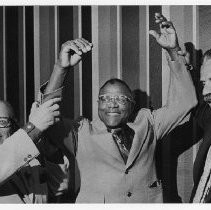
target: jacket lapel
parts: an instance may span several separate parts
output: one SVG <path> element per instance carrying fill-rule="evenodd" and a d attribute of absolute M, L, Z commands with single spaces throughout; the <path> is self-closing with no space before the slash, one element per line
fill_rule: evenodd
<path fill-rule="evenodd" d="M 137 158 L 143 147 L 144 143 L 146 139 L 146 134 L 147 136 L 148 130 L 146 129 L 141 129 L 139 128 L 143 128 L 146 126 L 140 124 L 136 125 L 135 123 L 128 123 L 127 125 L 132 129 L 136 132 L 135 133 L 133 141 L 126 165 L 126 168 L 128 168 L 132 166 L 135 162 Z"/>
<path fill-rule="evenodd" d="M 103 123 L 103 122 L 99 120 L 96 120 L 92 122 L 92 126 L 93 132 L 91 136 L 92 139 L 94 143 L 98 145 L 103 150 L 110 155 L 119 161 L 124 164 L 123 158 L 122 157 L 115 142 L 114 141 L 111 133 L 108 132 L 106 127 Z"/>

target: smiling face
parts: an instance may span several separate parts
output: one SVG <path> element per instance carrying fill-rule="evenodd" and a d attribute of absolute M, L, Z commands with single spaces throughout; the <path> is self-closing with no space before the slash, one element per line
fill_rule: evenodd
<path fill-rule="evenodd" d="M 113 84 L 109 83 L 104 86 L 100 91 L 99 95 L 113 96 L 114 98 L 113 98 L 107 102 L 105 102 L 101 100 L 98 101 L 98 112 L 99 118 L 103 121 L 107 128 L 108 128 L 112 129 L 121 127 L 126 124 L 131 113 L 133 108 L 133 104 L 129 100 L 124 104 L 119 103 L 115 98 L 116 96 L 127 96 L 128 98 L 132 98 L 131 94 L 127 87 L 121 83 L 120 82 L 116 82 Z"/>

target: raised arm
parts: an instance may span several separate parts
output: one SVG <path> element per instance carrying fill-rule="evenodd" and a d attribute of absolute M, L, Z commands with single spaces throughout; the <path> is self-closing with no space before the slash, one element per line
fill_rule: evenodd
<path fill-rule="evenodd" d="M 82 59 L 85 55 L 87 53 L 91 50 L 93 46 L 92 43 L 91 43 L 86 40 L 82 38 L 78 39 L 77 39 L 65 42 L 62 46 L 61 49 L 57 63 L 54 66 L 54 68 L 49 81 L 43 93 L 47 94 L 52 92 L 60 88 L 63 84 L 66 75 L 69 69 L 78 64 Z"/>
<path fill-rule="evenodd" d="M 183 122 L 185 118 L 193 107 L 196 106 L 197 102 L 195 91 L 192 80 L 190 75 L 187 71 L 185 64 L 185 60 L 181 53 L 175 28 L 171 21 L 167 21 L 165 17 L 158 13 L 155 13 L 155 21 L 159 24 L 160 28 L 160 34 L 155 31 L 150 31 L 150 34 L 154 36 L 158 44 L 169 53 L 168 63 L 170 68 L 170 79 L 168 92 L 167 101 L 166 105 L 159 109 L 153 112 L 154 122 L 156 134 L 158 139 L 160 139 L 167 134 L 178 125 Z"/>

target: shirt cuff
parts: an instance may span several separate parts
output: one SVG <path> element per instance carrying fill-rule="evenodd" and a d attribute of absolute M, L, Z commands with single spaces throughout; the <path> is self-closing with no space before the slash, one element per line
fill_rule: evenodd
<path fill-rule="evenodd" d="M 42 85 L 41 86 L 40 90 L 38 94 L 38 100 L 36 100 L 40 103 L 38 104 L 42 104 L 46 101 L 50 99 L 58 97 L 61 98 L 63 94 L 63 92 L 64 86 L 52 92 L 45 94 L 44 93 L 45 90 L 48 84 L 48 81 L 46 82 Z"/>
<path fill-rule="evenodd" d="M 26 123 L 22 129 L 28 134 L 28 135 L 32 140 L 37 147 L 37 143 L 38 144 L 40 139 L 42 135 L 42 132 L 36 127 L 35 126 L 33 123 L 29 122 L 27 124 Z"/>

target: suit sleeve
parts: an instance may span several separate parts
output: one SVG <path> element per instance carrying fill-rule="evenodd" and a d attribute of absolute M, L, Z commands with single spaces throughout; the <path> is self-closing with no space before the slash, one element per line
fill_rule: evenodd
<path fill-rule="evenodd" d="M 48 186 L 50 190 L 51 193 L 56 196 L 63 194 L 68 188 L 69 179 L 70 161 L 69 163 L 70 157 L 74 157 L 74 152 L 72 142 L 72 133 L 71 128 L 67 122 L 64 119 L 49 128 L 45 133 L 46 141 L 47 141 L 51 144 L 58 149 L 56 154 L 55 154 L 53 158 L 46 158 L 45 167 L 47 171 L 48 177 Z M 50 93 L 44 95 L 44 91 L 48 83 L 46 83 L 41 87 L 38 99 L 40 103 L 43 103 L 48 100 L 57 97 L 62 97 L 63 92 L 64 88 L 62 87 Z M 46 155 L 48 153 L 48 149 L 44 149 L 45 153 L 45 157 Z M 63 142 L 63 144 L 57 144 L 57 142 Z"/>
<path fill-rule="evenodd" d="M 20 129 L 17 131 L 11 136 L 4 141 L 0 146 L 0 185 L 4 183 L 4 181 L 12 175 L 18 170 L 20 169 L 34 158 L 39 155 L 39 152 L 37 148 L 31 139 L 24 130 Z"/>
<path fill-rule="evenodd" d="M 185 122 L 185 119 L 190 112 L 192 108 L 196 106 L 197 100 L 194 86 L 190 75 L 186 68 L 183 57 L 180 55 L 176 61 L 172 61 L 168 60 L 168 62 L 170 69 L 170 80 L 167 101 L 166 105 L 159 109 L 154 111 L 153 112 L 154 123 L 157 139 L 161 139 L 178 125 Z"/>

